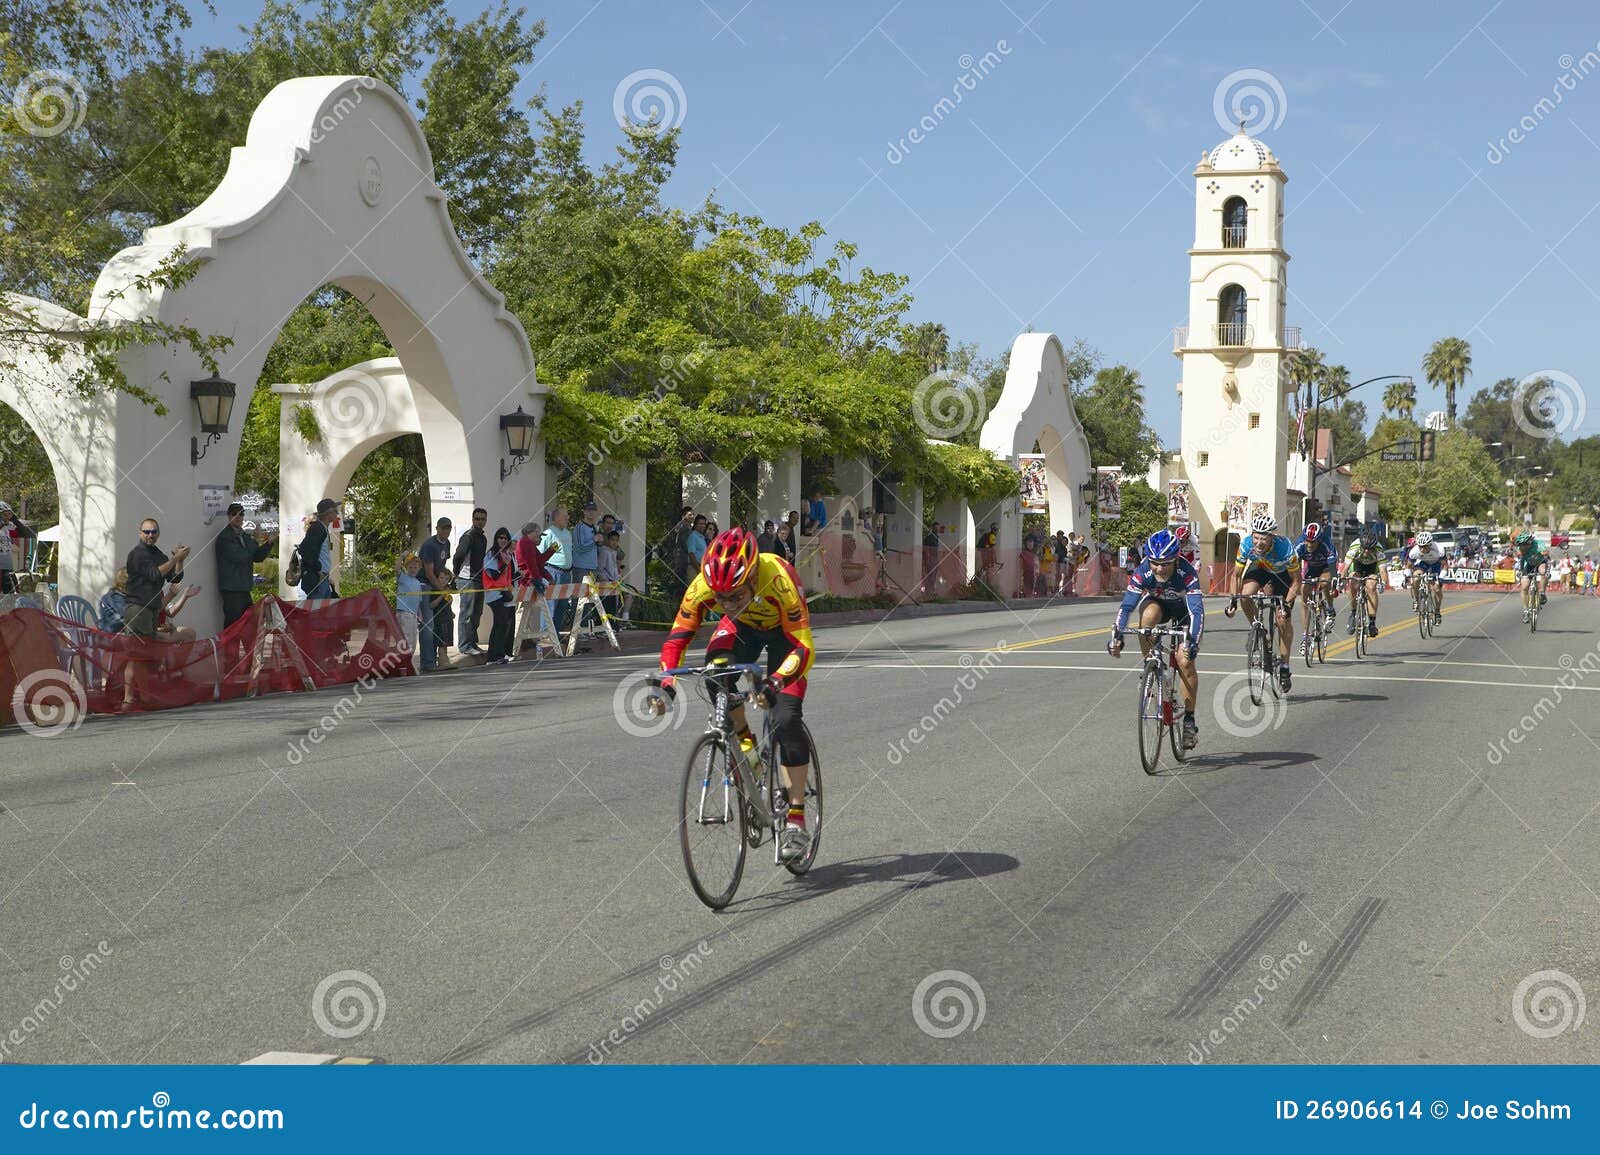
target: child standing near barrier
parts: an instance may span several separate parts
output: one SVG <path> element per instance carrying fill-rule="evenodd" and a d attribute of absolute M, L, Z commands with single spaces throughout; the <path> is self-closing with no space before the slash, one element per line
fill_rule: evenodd
<path fill-rule="evenodd" d="M 427 601 L 420 575 L 421 563 L 418 554 L 410 553 L 405 556 L 398 567 L 397 580 L 396 607 L 403 633 L 414 662 L 420 662 L 421 647 L 420 641 L 423 634 L 432 630 L 432 615 L 426 612 Z"/>

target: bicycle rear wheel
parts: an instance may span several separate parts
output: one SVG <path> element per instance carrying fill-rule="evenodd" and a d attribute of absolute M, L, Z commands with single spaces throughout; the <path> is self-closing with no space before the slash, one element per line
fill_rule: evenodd
<path fill-rule="evenodd" d="M 807 742 L 811 752 L 810 769 L 807 778 L 805 807 L 809 844 L 806 854 L 802 858 L 783 864 L 790 873 L 798 876 L 807 872 L 815 862 L 820 844 L 824 814 L 822 777 L 816 743 L 806 726 Z M 778 758 L 774 751 L 769 768 L 771 796 L 775 798 L 781 788 L 777 775 Z"/>
<path fill-rule="evenodd" d="M 1326 664 L 1326 644 L 1329 627 L 1325 619 L 1320 621 L 1314 635 L 1314 646 L 1318 663 Z"/>
<path fill-rule="evenodd" d="M 1147 775 L 1155 774 L 1159 759 L 1164 726 L 1161 675 L 1159 669 L 1147 668 L 1143 676 L 1139 708 L 1139 745 L 1142 768 Z"/>
<path fill-rule="evenodd" d="M 680 799 L 680 845 L 686 870 L 693 890 L 706 906 L 720 911 L 732 900 L 742 877 L 746 854 L 746 806 L 724 737 L 719 734 L 705 734 L 699 739 L 686 764 Z"/>

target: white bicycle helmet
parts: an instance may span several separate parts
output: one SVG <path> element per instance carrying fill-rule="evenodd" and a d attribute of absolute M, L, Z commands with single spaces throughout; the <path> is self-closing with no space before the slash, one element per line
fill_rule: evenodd
<path fill-rule="evenodd" d="M 1257 514 L 1252 520 L 1251 525 L 1252 532 L 1258 534 L 1274 534 L 1278 529 L 1278 523 L 1275 517 L 1267 513 Z"/>
<path fill-rule="evenodd" d="M 1431 533 L 1425 531 L 1418 534 L 1416 540 L 1417 548 L 1425 549 L 1432 545 L 1434 540 Z"/>

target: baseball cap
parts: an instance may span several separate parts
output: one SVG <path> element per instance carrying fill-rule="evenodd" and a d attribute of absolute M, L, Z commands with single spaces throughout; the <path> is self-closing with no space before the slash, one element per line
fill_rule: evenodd
<path fill-rule="evenodd" d="M 12 511 L 12 507 L 6 502 L 0 499 L 0 510 L 8 511 Z"/>
<path fill-rule="evenodd" d="M 585 511 L 590 510 L 598 510 L 598 506 L 596 502 L 592 501 L 589 501 L 584 504 L 583 508 Z"/>
<path fill-rule="evenodd" d="M 316 511 L 319 515 L 334 509 L 338 508 L 338 503 L 329 498 L 324 498 L 317 503 Z"/>
<path fill-rule="evenodd" d="M 227 514 L 230 517 L 244 513 L 244 508 L 242 504 L 238 502 L 233 502 L 228 505 Z"/>

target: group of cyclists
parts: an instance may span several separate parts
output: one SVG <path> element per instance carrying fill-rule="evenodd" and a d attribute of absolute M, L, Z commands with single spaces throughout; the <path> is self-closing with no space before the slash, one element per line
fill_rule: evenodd
<path fill-rule="evenodd" d="M 1241 605 L 1253 625 L 1258 611 L 1258 596 L 1282 598 L 1278 612 L 1278 683 L 1285 693 L 1291 688 L 1291 614 L 1297 600 L 1301 606 L 1301 646 L 1310 647 L 1313 630 L 1330 628 L 1336 619 L 1334 581 L 1346 582 L 1349 593 L 1348 634 L 1358 630 L 1358 597 L 1365 599 L 1365 627 L 1368 637 L 1377 637 L 1379 598 L 1388 584 L 1389 564 L 1377 532 L 1368 526 L 1349 547 L 1340 562 L 1326 525 L 1313 520 L 1296 541 L 1279 533 L 1277 519 L 1264 512 L 1254 517 L 1237 550 L 1225 614 L 1231 618 Z M 1158 530 L 1144 543 L 1144 559 L 1133 572 L 1115 617 L 1107 652 L 1119 658 L 1130 621 L 1142 629 L 1170 623 L 1188 628 L 1187 639 L 1177 657 L 1183 698 L 1182 741 L 1187 750 L 1199 741 L 1195 711 L 1198 683 L 1196 663 L 1204 628 L 1204 606 L 1198 568 L 1184 528 Z M 1434 624 L 1442 623 L 1444 551 L 1431 533 L 1423 531 L 1398 556 L 1417 613 L 1431 603 Z M 1525 595 L 1531 588 L 1541 600 L 1550 569 L 1548 553 L 1526 528 L 1512 540 L 1519 584 Z M 1153 643 L 1148 635 L 1140 635 L 1141 653 L 1147 658 Z M 1529 621 L 1530 610 L 1523 608 L 1523 622 Z"/>
<path fill-rule="evenodd" d="M 685 593 L 661 653 L 661 670 L 674 669 L 710 609 L 722 614 L 706 652 L 708 663 L 722 658 L 745 664 L 766 653 L 769 674 L 760 694 L 774 711 L 789 810 L 778 852 L 786 862 L 803 857 L 809 843 L 804 805 L 809 746 L 801 715 L 808 673 L 815 658 L 805 597 L 793 566 L 776 554 L 760 553 L 754 534 L 738 526 L 721 533 L 706 550 L 700 572 Z M 1377 636 L 1378 600 L 1387 583 L 1388 563 L 1378 534 L 1369 527 L 1350 546 L 1339 563 L 1326 525 L 1313 521 L 1295 541 L 1280 533 L 1277 519 L 1264 512 L 1254 517 L 1237 550 L 1225 615 L 1232 617 L 1241 605 L 1253 625 L 1261 595 L 1278 597 L 1278 682 L 1283 691 L 1291 689 L 1291 611 L 1300 603 L 1303 646 L 1314 629 L 1328 629 L 1336 619 L 1334 578 L 1349 584 L 1349 634 L 1357 629 L 1357 596 L 1365 599 L 1367 635 Z M 1183 699 L 1182 742 L 1187 750 L 1197 745 L 1198 655 L 1204 632 L 1203 592 L 1193 543 L 1182 526 L 1156 531 L 1147 540 L 1116 613 L 1107 652 L 1119 658 L 1130 621 L 1140 628 L 1171 624 L 1187 630 L 1176 657 Z M 1444 552 L 1429 532 L 1421 532 L 1400 558 L 1415 597 L 1431 597 L 1435 624 L 1442 621 Z M 1526 528 L 1512 540 L 1518 578 L 1525 595 L 1532 588 L 1541 599 L 1550 571 L 1550 556 Z M 662 677 L 649 709 L 662 713 L 673 690 L 671 677 Z M 743 746 L 755 746 L 741 708 L 732 715 Z M 1152 638 L 1140 634 L 1141 654 L 1149 656 Z"/>

